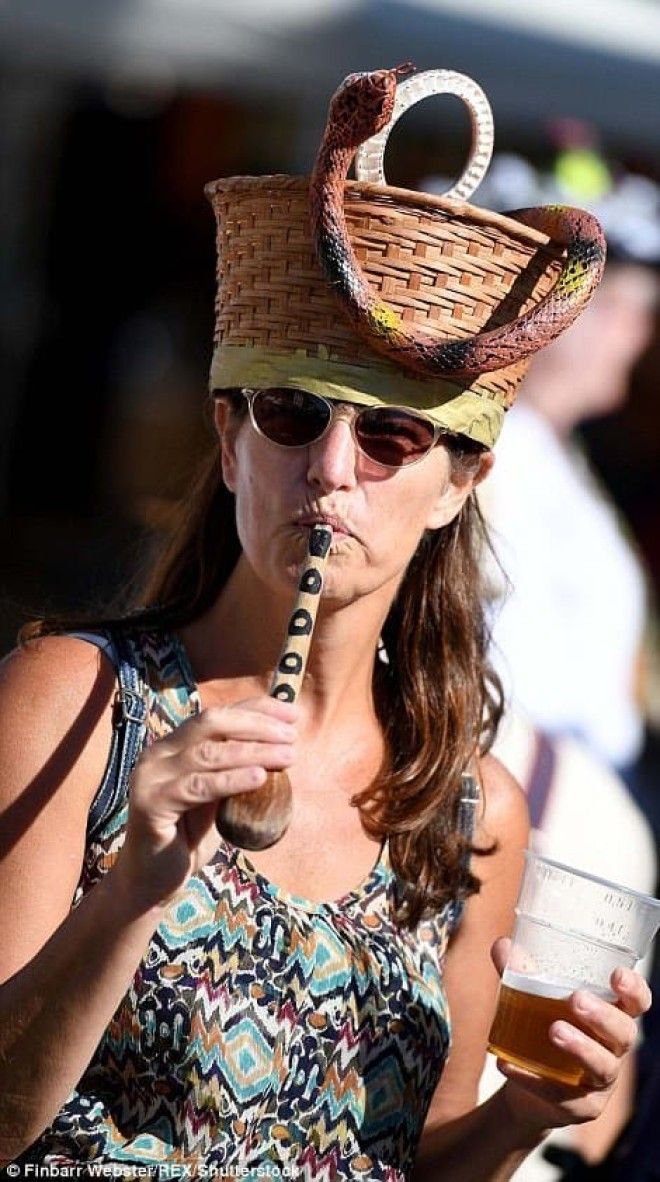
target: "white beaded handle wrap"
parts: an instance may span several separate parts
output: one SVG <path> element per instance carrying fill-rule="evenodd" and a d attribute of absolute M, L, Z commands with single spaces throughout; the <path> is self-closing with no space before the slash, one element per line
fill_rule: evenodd
<path fill-rule="evenodd" d="M 457 182 L 445 193 L 444 197 L 468 200 L 481 182 L 490 164 L 494 142 L 494 127 L 491 107 L 481 87 L 468 76 L 450 70 L 429 70 L 413 76 L 397 84 L 395 103 L 391 120 L 379 133 L 363 143 L 355 154 L 355 179 L 382 185 L 386 184 L 383 161 L 388 138 L 395 124 L 408 109 L 423 99 L 434 95 L 451 94 L 461 98 L 469 110 L 472 129 L 472 143 L 467 165 Z"/>

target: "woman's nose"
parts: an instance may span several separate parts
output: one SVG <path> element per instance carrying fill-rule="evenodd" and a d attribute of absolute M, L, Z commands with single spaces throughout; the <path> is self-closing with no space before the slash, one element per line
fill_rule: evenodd
<path fill-rule="evenodd" d="M 338 488 L 351 488 L 356 484 L 357 451 L 350 424 L 344 416 L 334 418 L 323 437 L 309 446 L 309 458 L 308 477 L 309 483 L 317 486 L 323 493 Z"/>

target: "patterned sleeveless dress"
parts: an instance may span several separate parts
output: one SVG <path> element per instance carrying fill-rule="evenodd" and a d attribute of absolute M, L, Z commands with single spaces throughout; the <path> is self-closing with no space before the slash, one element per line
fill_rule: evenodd
<path fill-rule="evenodd" d="M 339 899 L 322 904 L 286 893 L 258 873 L 240 850 L 222 841 L 213 862 L 192 878 L 166 912 L 82 1079 L 56 1118 L 22 1160 L 61 1167 L 87 1162 L 88 1175 L 141 1177 L 191 1177 L 403 1180 L 409 1175 L 427 1110 L 448 1054 L 451 1033 L 442 981 L 443 956 L 455 916 L 452 905 L 412 932 L 400 930 L 391 918 L 400 888 L 383 852 L 363 883 Z M 145 742 L 154 742 L 201 708 L 185 652 L 175 635 L 124 633 L 124 642 L 147 705 Z M 123 840 L 128 808 L 126 789 L 117 793 L 118 761 L 113 753 L 100 795 L 106 801 L 99 817 L 95 800 L 82 876 L 74 900 L 74 906 L 112 865 Z"/>

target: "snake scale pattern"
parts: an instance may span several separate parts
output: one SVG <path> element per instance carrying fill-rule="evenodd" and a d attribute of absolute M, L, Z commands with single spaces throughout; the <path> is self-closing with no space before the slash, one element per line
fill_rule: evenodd
<path fill-rule="evenodd" d="M 350 242 L 343 206 L 344 182 L 358 147 L 386 127 L 393 116 L 398 77 L 410 71 L 410 66 L 349 75 L 336 91 L 330 103 L 327 124 L 310 181 L 310 210 L 312 235 L 317 257 L 325 276 L 357 330 L 373 348 L 389 357 L 397 366 L 421 375 L 451 379 L 468 378 L 507 367 L 527 357 L 552 341 L 580 314 L 601 279 L 606 256 L 605 240 L 599 222 L 586 211 L 558 205 L 512 211 L 507 215 L 545 234 L 567 249 L 561 272 L 553 288 L 535 307 L 510 324 L 467 338 L 438 341 L 416 327 L 404 323 L 399 315 L 371 290 Z"/>

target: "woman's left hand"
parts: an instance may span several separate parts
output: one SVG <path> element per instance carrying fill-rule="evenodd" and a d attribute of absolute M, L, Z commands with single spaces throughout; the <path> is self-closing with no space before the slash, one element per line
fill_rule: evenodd
<path fill-rule="evenodd" d="M 578 990 L 570 997 L 570 1007 L 577 1025 L 563 1021 L 553 1022 L 549 1028 L 549 1037 L 554 1045 L 571 1054 L 582 1065 L 585 1078 L 579 1086 L 571 1086 L 544 1079 L 498 1059 L 498 1067 L 508 1080 L 505 1089 L 507 1104 L 513 1118 L 528 1130 L 548 1131 L 553 1128 L 586 1122 L 598 1117 L 605 1108 L 617 1082 L 622 1060 L 632 1051 L 637 1039 L 637 1019 L 651 1007 L 651 992 L 644 978 L 633 970 L 618 968 L 612 974 L 611 987 L 617 997 L 617 1002 L 608 1002 L 585 990 Z M 502 973 L 511 941 L 502 938 L 493 945 L 492 956 L 497 969 Z"/>

